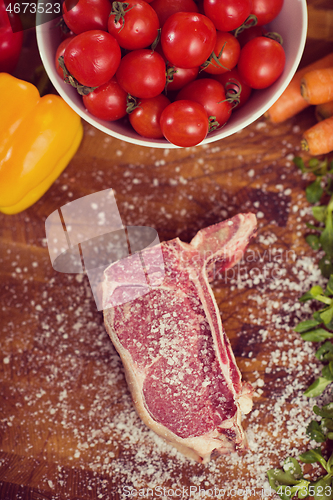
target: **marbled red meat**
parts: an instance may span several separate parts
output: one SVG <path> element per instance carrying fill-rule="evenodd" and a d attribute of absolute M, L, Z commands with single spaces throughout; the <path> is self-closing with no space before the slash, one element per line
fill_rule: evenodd
<path fill-rule="evenodd" d="M 135 406 L 142 420 L 152 429 L 188 456 L 202 462 L 208 462 L 212 452 L 227 453 L 236 449 L 241 450 L 246 447 L 246 438 L 241 425 L 241 412 L 248 413 L 252 405 L 252 386 L 243 382 L 228 340 L 223 328 L 220 315 L 209 281 L 213 280 L 216 273 L 231 267 L 242 258 L 245 249 L 256 230 L 256 220 L 254 214 L 240 214 L 232 218 L 199 231 L 190 244 L 181 242 L 178 238 L 144 250 L 109 266 L 104 273 L 103 292 L 103 304 L 105 324 L 110 337 L 121 357 Z"/>

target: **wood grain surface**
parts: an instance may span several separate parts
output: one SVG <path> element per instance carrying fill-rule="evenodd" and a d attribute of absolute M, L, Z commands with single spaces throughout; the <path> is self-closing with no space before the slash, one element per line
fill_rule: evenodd
<path fill-rule="evenodd" d="M 313 403 L 301 395 L 320 370 L 312 344 L 305 344 L 293 330 L 294 323 L 310 314 L 297 300 L 301 293 L 321 279 L 316 267 L 316 256 L 304 242 L 305 222 L 311 218 L 304 190 L 310 179 L 299 172 L 292 162 L 293 155 L 300 155 L 301 133 L 315 122 L 312 107 L 282 125 L 271 125 L 262 118 L 236 135 L 209 145 L 186 149 L 150 149 L 128 144 L 112 138 L 84 123 L 84 138 L 79 150 L 64 172 L 44 196 L 32 208 L 13 216 L 0 216 L 0 500 L 102 500 L 132 498 L 247 498 L 252 500 L 265 497 L 265 471 L 272 467 L 278 467 L 287 455 L 296 456 L 309 446 L 305 432 Z M 52 212 L 70 201 L 107 188 L 113 188 L 123 223 L 127 225 L 143 225 L 155 227 L 161 240 L 179 238 L 188 242 L 199 229 L 244 211 L 257 213 L 259 230 L 242 263 L 226 275 L 218 276 L 213 286 L 226 332 L 230 339 L 244 380 L 253 383 L 255 389 L 254 408 L 250 415 L 244 418 L 250 449 L 244 456 L 218 457 L 205 466 L 184 459 L 143 425 L 135 414 L 127 388 L 120 361 L 105 331 L 101 312 L 97 311 L 86 276 L 57 273 L 51 266 L 45 238 L 45 220 Z M 301 64 L 305 65 L 332 50 L 332 0 L 309 0 L 309 35 Z M 31 67 L 40 64 L 33 30 L 27 30 L 23 54 L 17 74 L 21 77 L 31 78 Z M 278 498 L 267 490 L 266 498 Z"/>

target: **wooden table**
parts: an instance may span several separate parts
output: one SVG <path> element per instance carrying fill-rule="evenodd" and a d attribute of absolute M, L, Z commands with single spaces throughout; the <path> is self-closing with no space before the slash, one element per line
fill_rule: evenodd
<path fill-rule="evenodd" d="M 316 256 L 304 242 L 305 222 L 311 217 L 303 190 L 310 179 L 298 172 L 291 159 L 300 153 L 301 132 L 316 122 L 312 108 L 280 125 L 271 125 L 261 118 L 238 134 L 210 145 L 188 149 L 151 149 L 130 145 L 107 136 L 84 123 L 84 139 L 78 152 L 65 171 L 41 200 L 25 212 L 12 216 L 0 215 L 0 378 L 0 499 L 5 500 L 83 500 L 140 498 L 216 498 L 220 488 L 220 498 L 262 498 L 268 468 L 279 466 L 287 455 L 296 456 L 309 446 L 304 430 L 312 415 L 312 403 L 301 395 L 320 370 L 312 344 L 305 344 L 293 330 L 296 321 L 309 315 L 309 309 L 296 301 L 299 295 L 321 279 L 316 267 Z M 233 271 L 215 281 L 213 289 L 244 380 L 253 383 L 255 389 L 254 410 L 244 420 L 251 449 L 243 456 L 220 457 L 205 466 L 189 462 L 145 428 L 134 411 L 118 357 L 103 327 L 102 313 L 97 310 L 85 275 L 62 274 L 52 270 L 45 238 L 45 219 L 56 209 L 73 200 L 107 188 L 114 188 L 123 224 L 153 226 L 162 240 L 177 237 L 188 242 L 199 229 L 241 212 L 251 211 L 257 214 L 259 226 L 258 236 L 250 246 L 243 263 Z M 310 0 L 309 5 L 309 35 L 301 65 L 311 62 L 332 50 L 333 30 L 331 0 Z M 29 77 L 28 61 L 39 62 L 32 30 L 26 33 L 26 44 L 17 75 Z"/>

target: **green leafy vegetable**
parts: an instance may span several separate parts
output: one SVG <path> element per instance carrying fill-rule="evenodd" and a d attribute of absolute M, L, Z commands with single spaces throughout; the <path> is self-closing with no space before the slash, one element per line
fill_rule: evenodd
<path fill-rule="evenodd" d="M 309 203 L 313 204 L 319 201 L 321 198 L 323 194 L 323 189 L 321 186 L 321 180 L 319 176 L 315 181 L 306 188 L 306 196 Z"/>
<path fill-rule="evenodd" d="M 318 265 L 323 276 L 329 279 L 325 290 L 319 285 L 314 286 L 299 299 L 300 303 L 314 299 L 321 308 L 312 313 L 312 318 L 299 323 L 295 329 L 305 341 L 314 342 L 325 342 L 316 350 L 316 358 L 323 363 L 322 374 L 303 394 L 309 397 L 318 397 L 333 380 L 333 343 L 327 340 L 333 338 L 333 160 L 329 164 L 327 159 L 321 161 L 316 158 L 309 160 L 307 167 L 301 157 L 294 157 L 294 163 L 303 173 L 312 173 L 316 178 L 306 189 L 306 196 L 309 203 L 313 204 L 313 216 L 318 225 L 306 223 L 308 228 L 318 234 L 307 234 L 306 241 L 313 250 L 320 250 L 324 255 L 320 258 Z M 288 457 L 285 461 L 282 469 L 270 469 L 267 474 L 270 486 L 275 490 L 282 500 L 291 500 L 296 494 L 299 499 L 312 497 L 316 500 L 333 500 L 333 452 L 327 461 L 323 456 L 321 446 L 307 451 L 299 456 L 299 460 L 304 463 L 319 463 L 326 473 L 314 481 L 304 478 L 300 463 L 294 457 Z M 306 432 L 310 439 L 321 444 L 333 439 L 333 401 L 321 408 L 315 405 L 312 410 L 321 420 L 312 420 L 307 427 Z"/>
<path fill-rule="evenodd" d="M 333 363 L 331 360 L 328 365 L 327 365 L 322 369 L 322 373 L 323 377 L 327 379 L 328 380 L 333 381 Z"/>
<path fill-rule="evenodd" d="M 327 379 L 324 377 L 319 377 L 319 378 L 315 380 L 315 382 L 308 387 L 304 393 L 305 396 L 310 397 L 316 397 L 320 395 L 330 383 L 331 381 Z"/>
<path fill-rule="evenodd" d="M 309 291 L 302 295 L 299 299 L 300 302 L 304 302 L 308 300 L 316 299 L 316 298 L 324 293 L 322 287 L 318 285 L 314 286 L 309 290 Z"/>
<path fill-rule="evenodd" d="M 319 250 L 320 246 L 319 237 L 316 235 L 310 234 L 305 238 L 310 247 L 314 250 Z"/>
<path fill-rule="evenodd" d="M 326 441 L 326 439 L 325 435 L 322 430 L 321 427 L 320 423 L 314 420 L 313 419 L 308 426 L 306 431 L 309 436 L 312 440 L 314 440 L 319 443 L 322 443 Z"/>
<path fill-rule="evenodd" d="M 321 408 L 319 408 L 316 404 L 313 408 L 314 413 L 319 416 L 328 418 L 332 420 L 333 423 L 333 403 L 329 403 Z"/>
<path fill-rule="evenodd" d="M 301 334 L 301 336 L 304 340 L 314 342 L 320 342 L 329 338 L 333 338 L 333 334 L 322 328 L 318 328 Z"/>
<path fill-rule="evenodd" d="M 327 206 L 323 205 L 325 206 L 316 206 L 312 208 L 313 215 L 315 219 L 319 222 L 320 222 L 324 223 L 326 218 L 327 212 Z M 315 228 L 317 229 L 316 226 Z"/>
<path fill-rule="evenodd" d="M 319 321 L 315 319 L 311 319 L 300 322 L 295 328 L 295 331 L 299 333 L 302 333 L 307 331 L 320 324 L 320 321 Z"/>
<path fill-rule="evenodd" d="M 324 457 L 320 447 L 318 447 L 307 451 L 300 455 L 298 460 L 292 457 L 288 457 L 284 462 L 282 469 L 271 469 L 267 473 L 270 486 L 275 490 L 282 500 L 290 500 L 296 495 L 300 500 L 311 496 L 316 500 L 320 499 L 333 500 L 333 487 L 332 483 L 333 475 L 333 452 L 327 461 Z M 323 443 L 333 438 L 333 433 L 326 429 L 333 428 L 333 402 L 321 408 L 314 406 L 313 410 L 315 414 L 322 417 L 321 421 L 312 420 L 307 428 L 307 435 L 313 440 L 319 443 Z M 299 461 L 303 463 L 319 463 L 326 473 L 313 481 L 304 477 Z"/>
<path fill-rule="evenodd" d="M 306 195 L 308 202 L 314 205 L 320 202 L 324 198 L 330 198 L 326 205 L 317 205 L 312 208 L 313 216 L 320 225 L 307 224 L 308 228 L 315 231 L 320 234 L 318 236 L 311 234 L 306 239 L 312 249 L 324 251 L 324 255 L 319 261 L 318 265 L 323 275 L 327 278 L 333 273 L 333 176 L 333 160 L 329 163 L 327 159 L 321 161 L 317 159 L 311 159 L 306 166 L 301 157 L 294 157 L 294 163 L 303 173 L 311 173 L 315 176 L 315 180 L 306 187 Z"/>
<path fill-rule="evenodd" d="M 308 397 L 315 397 L 320 395 L 333 380 L 333 344 L 326 339 L 333 339 L 333 274 L 329 279 L 325 290 L 319 285 L 314 286 L 299 299 L 302 303 L 309 300 L 314 300 L 321 304 L 325 304 L 325 307 L 314 312 L 313 317 L 301 322 L 295 327 L 295 331 L 299 333 L 303 340 L 311 342 L 321 342 L 326 341 L 318 349 L 315 355 L 322 363 L 329 363 L 323 367 L 321 377 L 315 380 L 303 394 Z"/>
<path fill-rule="evenodd" d="M 319 462 L 327 471 L 327 464 L 321 453 L 321 448 L 315 448 L 315 449 L 307 451 L 299 456 L 300 460 L 305 463 L 314 463 Z"/>
<path fill-rule="evenodd" d="M 318 349 L 315 355 L 319 361 L 333 361 L 333 345 L 331 342 L 327 341 Z"/>

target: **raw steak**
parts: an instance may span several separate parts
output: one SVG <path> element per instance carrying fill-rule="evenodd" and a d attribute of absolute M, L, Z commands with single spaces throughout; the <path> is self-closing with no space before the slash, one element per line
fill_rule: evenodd
<path fill-rule="evenodd" d="M 246 247 L 256 230 L 256 220 L 254 214 L 238 214 L 231 219 L 203 229 L 187 244 L 177 238 L 145 250 L 128 258 L 110 265 L 105 271 L 102 288 L 105 326 L 122 360 L 135 407 L 145 424 L 187 456 L 204 463 L 209 461 L 212 452 L 227 453 L 246 448 L 246 439 L 241 424 L 241 412 L 248 413 L 252 406 L 252 387 L 247 383 L 243 383 L 228 340 L 225 334 L 216 302 L 209 283 L 217 272 L 229 268 L 240 260 Z M 142 283 L 142 267 L 147 280 Z M 163 255 L 164 265 L 160 258 L 158 252 Z"/>

